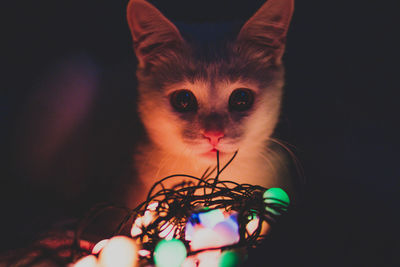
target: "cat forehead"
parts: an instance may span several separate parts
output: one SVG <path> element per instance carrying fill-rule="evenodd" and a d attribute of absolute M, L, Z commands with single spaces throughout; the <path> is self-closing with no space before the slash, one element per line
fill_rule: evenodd
<path fill-rule="evenodd" d="M 267 62 L 262 62 L 256 58 L 251 58 L 252 54 L 229 56 L 217 58 L 203 57 L 194 57 L 193 54 L 184 50 L 182 51 L 170 51 L 155 59 L 151 69 L 138 69 L 137 74 L 140 82 L 149 84 L 148 89 L 153 90 L 162 90 L 166 87 L 171 88 L 180 87 L 192 87 L 214 89 L 220 91 L 224 88 L 241 87 L 257 90 L 257 84 L 260 89 L 267 86 L 274 77 L 278 69 L 270 64 L 267 57 L 263 58 Z"/>

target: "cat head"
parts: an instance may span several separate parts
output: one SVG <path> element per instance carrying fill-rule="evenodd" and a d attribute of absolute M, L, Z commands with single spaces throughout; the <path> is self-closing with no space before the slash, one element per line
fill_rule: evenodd
<path fill-rule="evenodd" d="M 286 35 L 293 10 L 293 0 L 269 0 L 243 25 L 235 41 L 218 46 L 196 45 L 184 40 L 178 29 L 151 4 L 143 0 L 130 0 L 127 12 L 129 24 L 133 38 L 134 48 L 139 63 L 137 72 L 139 97 L 139 110 L 142 121 L 152 142 L 169 153 L 184 156 L 196 156 L 199 160 L 214 161 L 217 149 L 221 156 L 230 154 L 238 150 L 242 153 L 259 149 L 265 146 L 278 121 L 283 83 L 283 69 L 281 61 L 285 46 Z"/>

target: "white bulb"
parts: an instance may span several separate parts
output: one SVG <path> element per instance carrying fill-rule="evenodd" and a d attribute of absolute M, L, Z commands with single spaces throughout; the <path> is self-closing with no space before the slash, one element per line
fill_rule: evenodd
<path fill-rule="evenodd" d="M 187 257 L 184 262 L 183 262 L 181 267 L 197 267 L 198 263 L 197 265 L 196 258 L 192 256 L 193 257 Z"/>
<path fill-rule="evenodd" d="M 259 217 L 257 216 L 253 219 L 246 225 L 246 229 L 250 235 L 254 233 L 254 232 L 257 228 L 259 223 Z"/>
<path fill-rule="evenodd" d="M 90 255 L 86 256 L 77 261 L 74 265 L 71 266 L 75 267 L 98 267 L 97 260 L 97 258 L 93 255 Z"/>
<path fill-rule="evenodd" d="M 221 253 L 220 250 L 215 250 L 213 251 L 208 251 L 200 253 L 197 256 L 199 263 L 198 267 L 218 267 L 219 265 L 219 261 Z"/>
<path fill-rule="evenodd" d="M 99 256 L 99 264 L 103 267 L 133 267 L 137 266 L 137 247 L 134 240 L 125 236 L 117 236 L 110 239 L 107 244 L 102 250 Z"/>
<path fill-rule="evenodd" d="M 161 228 L 159 233 L 159 237 L 163 238 L 167 240 L 169 240 L 173 239 L 176 227 L 172 224 L 168 222 L 169 223 L 164 224 Z"/>
<path fill-rule="evenodd" d="M 100 241 L 93 247 L 92 252 L 92 254 L 97 254 L 105 247 L 109 240 L 110 239 L 105 239 Z"/>

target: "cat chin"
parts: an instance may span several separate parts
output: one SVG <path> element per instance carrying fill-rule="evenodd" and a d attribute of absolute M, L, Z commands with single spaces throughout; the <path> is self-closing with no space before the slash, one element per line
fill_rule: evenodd
<path fill-rule="evenodd" d="M 198 160 L 204 162 L 208 164 L 213 164 L 215 165 L 217 161 L 217 151 L 215 150 L 210 150 L 210 151 L 199 154 L 197 157 Z M 232 157 L 235 152 L 229 152 L 219 151 L 219 159 L 223 161 L 225 161 Z"/>
<path fill-rule="evenodd" d="M 210 159 L 214 161 L 216 161 L 217 155 L 217 150 L 213 149 L 214 150 L 211 150 L 207 152 L 200 154 L 200 158 L 201 157 L 205 159 Z M 221 152 L 220 153 L 221 155 Z"/>

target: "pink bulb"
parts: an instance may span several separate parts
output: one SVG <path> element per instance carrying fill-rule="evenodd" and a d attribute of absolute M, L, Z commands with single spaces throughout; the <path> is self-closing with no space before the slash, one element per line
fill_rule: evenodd
<path fill-rule="evenodd" d="M 220 250 L 216 250 L 214 251 L 208 251 L 200 253 L 197 256 L 199 263 L 198 267 L 218 267 L 219 265 L 219 261 L 221 253 Z"/>
<path fill-rule="evenodd" d="M 240 237 L 238 231 L 237 226 L 233 226 L 232 223 L 228 222 L 229 221 L 225 221 L 219 223 L 214 226 L 213 231 L 215 232 L 215 236 L 218 240 L 219 246 L 225 246 L 234 244 L 238 242 L 239 242 Z"/>
<path fill-rule="evenodd" d="M 190 244 L 192 250 L 206 249 L 207 248 L 218 247 L 219 244 L 218 237 L 216 236 L 214 231 L 208 228 L 198 228 L 193 234 L 191 243 Z"/>
<path fill-rule="evenodd" d="M 187 257 L 184 262 L 183 262 L 181 267 L 197 267 L 197 259 L 193 256 L 189 257 Z"/>

